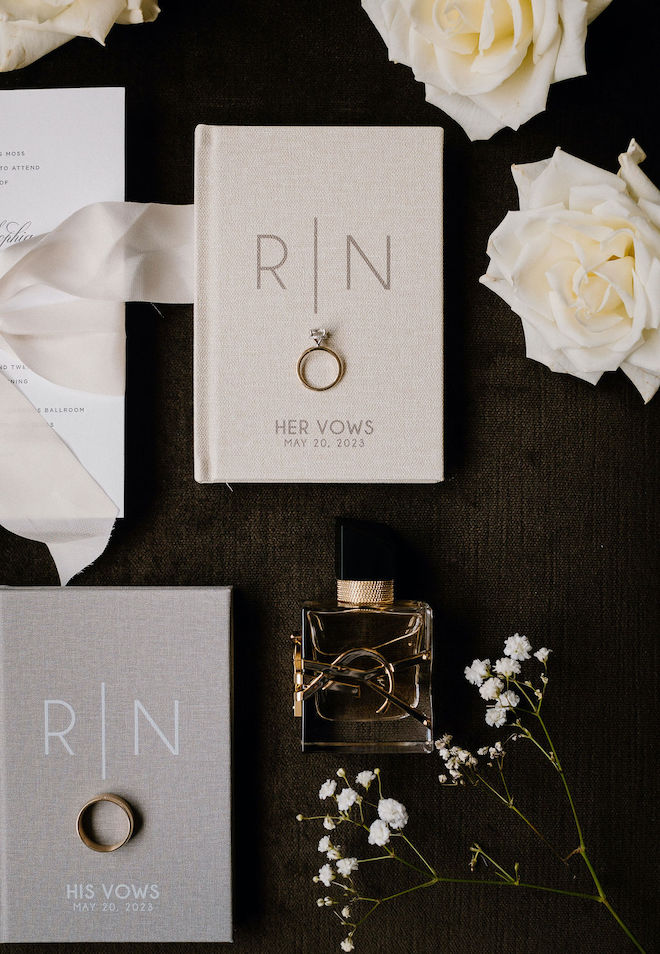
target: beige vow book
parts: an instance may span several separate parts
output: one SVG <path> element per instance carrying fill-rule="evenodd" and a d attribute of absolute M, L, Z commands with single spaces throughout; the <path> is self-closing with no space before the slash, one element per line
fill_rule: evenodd
<path fill-rule="evenodd" d="M 0 587 L 0 942 L 33 944 L 45 942 L 223 942 L 232 940 L 231 795 L 231 589 L 224 587 L 24 587 L 13 589 Z M 135 829 L 129 841 L 115 852 L 92 851 L 77 834 L 77 816 L 87 801 L 104 792 L 121 796 L 135 813 Z M 92 839 L 113 844 L 126 834 L 126 821 L 118 813 L 92 823 Z"/>
<path fill-rule="evenodd" d="M 194 372 L 195 394 L 195 478 L 202 482 L 433 482 L 443 479 L 442 214 L 442 129 L 414 127 L 308 127 L 198 126 L 196 133 L 196 279 Z M 321 327 L 329 334 L 325 344 L 339 355 L 345 367 L 343 378 L 327 391 L 308 390 L 299 379 L 296 366 L 302 353 L 314 343 L 309 332 Z M 332 380 L 337 363 L 327 354 L 312 355 L 314 384 Z"/>

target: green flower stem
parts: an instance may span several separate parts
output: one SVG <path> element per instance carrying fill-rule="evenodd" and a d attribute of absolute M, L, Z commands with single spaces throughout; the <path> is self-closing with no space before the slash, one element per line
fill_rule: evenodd
<path fill-rule="evenodd" d="M 340 888 L 349 893 L 354 893 L 355 889 L 347 885 L 340 881 L 335 879 L 330 882 L 332 886 Z"/>
<path fill-rule="evenodd" d="M 504 775 L 502 762 L 503 762 L 502 758 L 496 758 L 497 765 L 499 774 L 510 806 L 513 806 L 513 801 Z"/>
<path fill-rule="evenodd" d="M 458 884 L 503 887 L 507 886 L 524 888 L 599 902 L 601 901 L 600 896 L 552 888 L 545 886 L 515 881 L 466 879 L 436 876 L 431 879 L 385 897 L 377 898 L 362 896 L 355 898 L 353 902 L 362 901 L 372 902 L 372 908 L 352 927 L 351 936 L 366 921 L 380 905 L 406 895 L 441 883 L 446 884 Z M 622 927 L 643 954 L 645 953 L 622 923 Z"/>
<path fill-rule="evenodd" d="M 548 684 L 547 680 L 545 684 L 542 683 L 543 687 L 541 691 L 541 697 L 538 702 L 537 710 L 536 710 L 539 715 L 544 700 L 545 694 Z M 547 679 L 547 667 L 544 663 L 545 674 Z"/>
<path fill-rule="evenodd" d="M 554 762 L 563 784 L 571 810 L 579 840 L 579 849 L 576 853 L 581 856 L 590 874 L 598 893 L 597 900 L 602 903 L 637 949 L 644 954 L 644 949 L 613 908 L 607 899 L 604 890 L 587 853 L 582 829 L 580 824 L 575 805 L 566 776 L 546 725 L 538 710 L 533 715 L 535 715 L 543 731 L 554 757 Z"/>
<path fill-rule="evenodd" d="M 553 760 L 545 749 L 540 744 L 523 724 L 518 719 L 516 725 L 519 726 L 522 732 L 522 738 L 532 742 L 547 760 L 556 768 L 557 768 Z"/>
<path fill-rule="evenodd" d="M 418 874 L 425 875 L 426 873 L 424 870 L 409 862 L 394 852 L 392 852 L 391 856 L 393 860 L 395 860 L 417 872 Z"/>
<path fill-rule="evenodd" d="M 567 796 L 578 835 L 580 846 L 583 850 L 585 846 L 583 834 L 577 814 L 575 806 L 565 774 L 552 740 L 544 721 L 539 713 L 535 711 L 535 715 L 543 731 L 554 757 L 554 762 L 562 780 Z M 596 885 L 599 889 L 599 892 L 603 892 L 598 883 L 596 878 L 595 881 Z M 589 867 L 593 874 L 593 870 L 589 864 Z"/>
<path fill-rule="evenodd" d="M 405 835 L 400 831 L 399 835 L 417 855 L 429 871 L 434 878 L 438 877 L 437 873 L 419 851 Z"/>
<path fill-rule="evenodd" d="M 518 680 L 511 679 L 511 681 L 520 691 L 527 701 L 530 706 L 531 711 L 536 715 L 537 707 L 535 702 L 531 699 L 526 690 L 528 687 L 523 686 Z"/>
<path fill-rule="evenodd" d="M 382 791 L 382 784 L 379 770 L 376 770 L 375 775 L 376 773 L 378 786 L 379 794 L 379 798 L 383 798 Z"/>
<path fill-rule="evenodd" d="M 381 858 L 391 858 L 395 861 L 399 861 L 408 868 L 412 868 L 412 870 L 422 875 L 427 873 L 425 871 L 400 856 L 393 849 L 386 855 L 381 855 Z M 351 818 L 345 819 L 357 828 L 361 828 L 368 832 L 370 827 L 363 822 L 358 822 Z M 430 871 L 435 874 L 428 862 L 424 860 L 417 850 L 406 838 L 406 840 L 410 846 L 419 856 Z M 378 861 L 378 858 L 366 858 L 365 861 Z M 370 900 L 369 898 L 364 900 Z M 385 850 L 388 851 L 387 847 Z"/>
<path fill-rule="evenodd" d="M 602 903 L 621 928 L 633 944 L 641 954 L 646 954 L 644 949 L 634 936 L 609 903 L 606 898 L 602 897 Z"/>
<path fill-rule="evenodd" d="M 351 935 L 356 931 L 359 926 L 367 920 L 370 915 L 374 912 L 381 902 L 379 899 L 368 898 L 364 897 L 360 897 L 355 899 L 355 901 L 369 901 L 373 902 L 372 908 L 357 922 L 356 922 L 352 928 Z"/>
<path fill-rule="evenodd" d="M 501 872 L 507 883 L 514 883 L 516 879 L 515 879 L 498 863 L 490 856 L 477 844 L 474 844 L 473 865 L 481 855 L 488 861 L 500 872 Z"/>
<path fill-rule="evenodd" d="M 519 817 L 536 835 L 562 863 L 566 863 L 557 850 L 524 814 L 515 805 L 511 796 L 507 799 L 490 784 L 481 774 L 474 772 L 475 777 L 496 797 Z M 501 769 L 499 773 L 503 776 Z"/>
<path fill-rule="evenodd" d="M 427 881 L 403 890 L 392 895 L 381 898 L 379 903 L 384 903 L 393 900 L 398 897 L 405 895 L 418 890 L 432 886 L 442 880 L 442 879 L 435 877 Z"/>

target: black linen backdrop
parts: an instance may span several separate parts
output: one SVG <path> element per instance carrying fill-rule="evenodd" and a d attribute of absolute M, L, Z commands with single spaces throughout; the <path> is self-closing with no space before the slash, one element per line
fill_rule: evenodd
<path fill-rule="evenodd" d="M 515 133 L 506 129 L 487 142 L 471 143 L 459 127 L 428 103 L 409 69 L 388 62 L 384 45 L 357 0 L 261 0 L 162 0 L 163 13 L 153 25 L 114 28 L 105 47 L 78 39 L 24 70 L 0 76 L 1 88 L 120 85 L 127 89 L 127 199 L 187 204 L 193 195 L 193 130 L 197 123 L 443 125 L 446 131 L 445 208 L 446 483 L 436 486 L 199 486 L 192 478 L 192 309 L 184 306 L 128 306 L 126 518 L 119 522 L 106 553 L 71 585 L 236 585 L 235 858 L 235 950 L 242 953 L 337 951 L 344 932 L 330 912 L 316 909 L 319 827 L 295 822 L 296 812 L 315 813 L 319 784 L 343 764 L 350 775 L 373 764 L 370 758 L 299 754 L 298 727 L 290 716 L 290 645 L 301 600 L 333 593 L 333 516 L 375 517 L 396 527 L 411 554 L 400 595 L 428 600 L 436 609 L 436 722 L 474 747 L 498 736 L 483 723 L 483 706 L 461 675 L 475 655 L 497 657 L 505 637 L 517 630 L 553 650 L 547 716 L 571 781 L 593 860 L 614 905 L 651 952 L 657 932 L 657 775 L 651 750 L 657 734 L 658 537 L 658 397 L 647 407 L 622 373 L 608 374 L 596 388 L 525 359 L 520 320 L 477 281 L 486 268 L 486 239 L 517 199 L 509 165 L 549 157 L 556 145 L 613 171 L 633 135 L 648 153 L 645 172 L 660 185 L 660 131 L 657 114 L 660 7 L 654 0 L 616 0 L 590 27 L 587 49 L 588 76 L 553 86 L 546 111 Z M 460 954 L 493 950 L 521 954 L 622 954 L 633 949 L 604 910 L 592 903 L 501 888 L 440 886 L 386 906 L 356 937 L 356 951 Z M 526 878 L 573 884 L 522 826 L 475 790 L 440 790 L 436 756 L 378 758 L 388 793 L 404 802 L 411 816 L 407 831 L 442 873 L 468 876 L 469 846 L 475 839 L 509 864 L 519 859 Z M 535 819 L 547 818 L 549 834 L 568 853 L 576 844 L 562 791 L 529 751 L 515 757 L 518 800 Z M 56 573 L 45 548 L 0 531 L 1 584 L 57 584 Z M 51 951 L 83 954 L 85 945 L 57 945 Z M 576 862 L 575 891 L 591 888 Z"/>

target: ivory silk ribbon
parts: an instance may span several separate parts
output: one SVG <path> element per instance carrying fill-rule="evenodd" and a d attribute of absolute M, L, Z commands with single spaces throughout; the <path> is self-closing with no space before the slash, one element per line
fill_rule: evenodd
<path fill-rule="evenodd" d="M 118 309 L 116 302 L 137 301 L 188 303 L 193 301 L 193 206 L 109 202 L 92 204 L 76 212 L 50 232 L 0 250 L 0 345 L 45 379 L 76 390 L 122 396 L 125 384 L 125 335 L 123 309 Z M 13 533 L 47 544 L 56 565 L 62 586 L 99 556 L 107 546 L 118 511 L 115 504 L 18 388 L 0 374 L 0 524 Z"/>

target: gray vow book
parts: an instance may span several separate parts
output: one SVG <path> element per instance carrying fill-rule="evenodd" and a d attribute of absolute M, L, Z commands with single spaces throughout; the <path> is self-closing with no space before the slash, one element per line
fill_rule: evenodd
<path fill-rule="evenodd" d="M 195 478 L 201 482 L 435 482 L 443 479 L 443 330 L 442 129 L 422 127 L 198 126 L 196 133 L 195 175 L 196 261 L 194 378 L 195 388 Z"/>
<path fill-rule="evenodd" d="M 4 942 L 102 942 L 228 941 L 232 940 L 230 758 L 231 714 L 231 590 L 227 588 L 75 588 L 0 589 L 0 940 Z M 136 822 L 133 837 L 115 852 L 97 852 L 86 846 L 77 834 L 77 815 L 86 802 L 100 793 L 115 793 L 132 807 Z M 120 809 L 105 803 L 118 817 L 95 816 L 91 834 L 101 843 L 113 843 L 125 820 Z"/>

